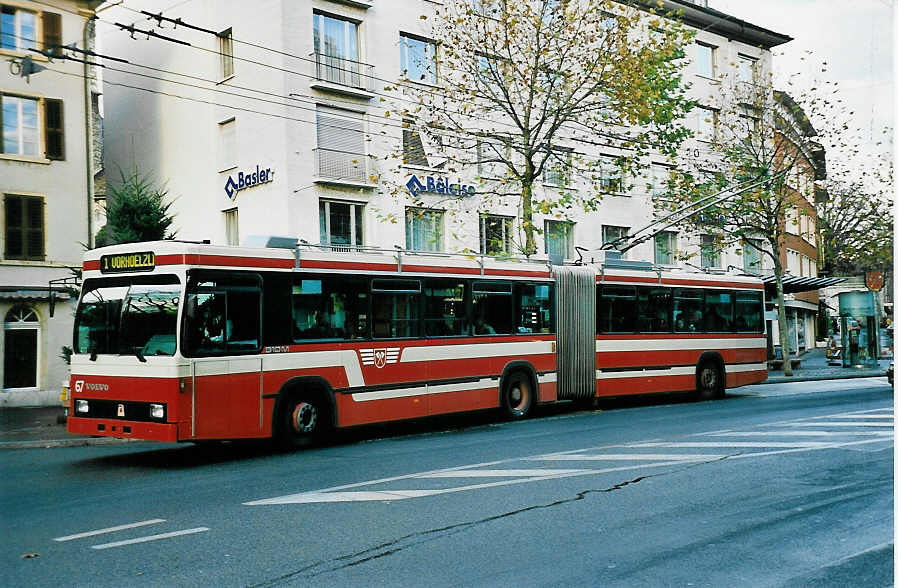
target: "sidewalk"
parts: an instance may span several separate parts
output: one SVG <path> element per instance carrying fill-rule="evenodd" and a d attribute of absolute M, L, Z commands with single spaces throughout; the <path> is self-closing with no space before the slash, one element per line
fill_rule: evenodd
<path fill-rule="evenodd" d="M 52 407 L 22 408 L 0 408 L 0 449 L 118 444 L 128 442 L 128 440 L 71 435 L 66 432 L 66 425 L 61 421 L 65 410 L 60 406 Z M 891 360 L 881 360 L 878 368 L 844 368 L 840 366 L 829 366 L 823 349 L 814 349 L 801 356 L 801 366 L 793 370 L 793 377 L 784 377 L 782 370 L 771 370 L 764 384 L 883 376 Z"/>

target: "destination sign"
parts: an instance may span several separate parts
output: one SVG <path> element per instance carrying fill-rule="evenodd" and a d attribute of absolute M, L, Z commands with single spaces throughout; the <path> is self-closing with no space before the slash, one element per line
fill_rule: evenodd
<path fill-rule="evenodd" d="M 113 273 L 154 270 L 155 266 L 155 254 L 152 252 L 140 252 L 136 253 L 130 253 L 107 255 L 101 256 L 100 261 L 100 269 L 101 273 Z"/>

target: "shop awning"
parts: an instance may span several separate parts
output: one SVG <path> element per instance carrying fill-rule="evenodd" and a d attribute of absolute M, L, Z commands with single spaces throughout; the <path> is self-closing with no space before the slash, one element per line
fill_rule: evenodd
<path fill-rule="evenodd" d="M 787 275 L 782 277 L 784 294 L 791 294 L 816 290 L 843 282 L 846 279 L 842 277 L 807 277 Z M 765 285 L 765 289 L 769 296 L 776 294 L 776 279 L 774 275 L 766 275 L 761 277 Z"/>

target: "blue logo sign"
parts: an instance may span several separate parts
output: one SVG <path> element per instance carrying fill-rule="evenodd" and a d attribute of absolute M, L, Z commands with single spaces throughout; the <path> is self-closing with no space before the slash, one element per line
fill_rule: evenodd
<path fill-rule="evenodd" d="M 439 177 L 429 176 L 424 176 L 423 181 L 413 174 L 406 184 L 406 186 L 414 197 L 420 193 L 431 192 L 439 194 L 445 194 L 462 197 L 474 196 L 476 192 L 475 186 L 459 183 L 450 183 L 448 179 Z"/>
<path fill-rule="evenodd" d="M 273 172 L 271 168 L 261 169 L 257 164 L 254 171 L 238 172 L 236 181 L 233 176 L 229 176 L 224 188 L 226 194 L 232 200 L 236 199 L 237 193 L 242 190 L 273 181 Z"/>

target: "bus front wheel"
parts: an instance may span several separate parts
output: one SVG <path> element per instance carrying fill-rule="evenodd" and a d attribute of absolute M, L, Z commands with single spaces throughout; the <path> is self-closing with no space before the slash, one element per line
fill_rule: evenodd
<path fill-rule="evenodd" d="M 503 385 L 501 398 L 503 411 L 508 418 L 515 420 L 526 418 L 530 413 L 534 400 L 534 393 L 531 380 L 527 375 L 522 372 L 514 372 L 508 376 Z"/>
<path fill-rule="evenodd" d="M 299 395 L 294 395 L 287 398 L 280 413 L 280 423 L 278 439 L 280 445 L 285 448 L 295 448 L 312 446 L 321 442 L 329 429 L 327 408 L 323 401 L 315 396 Z"/>

